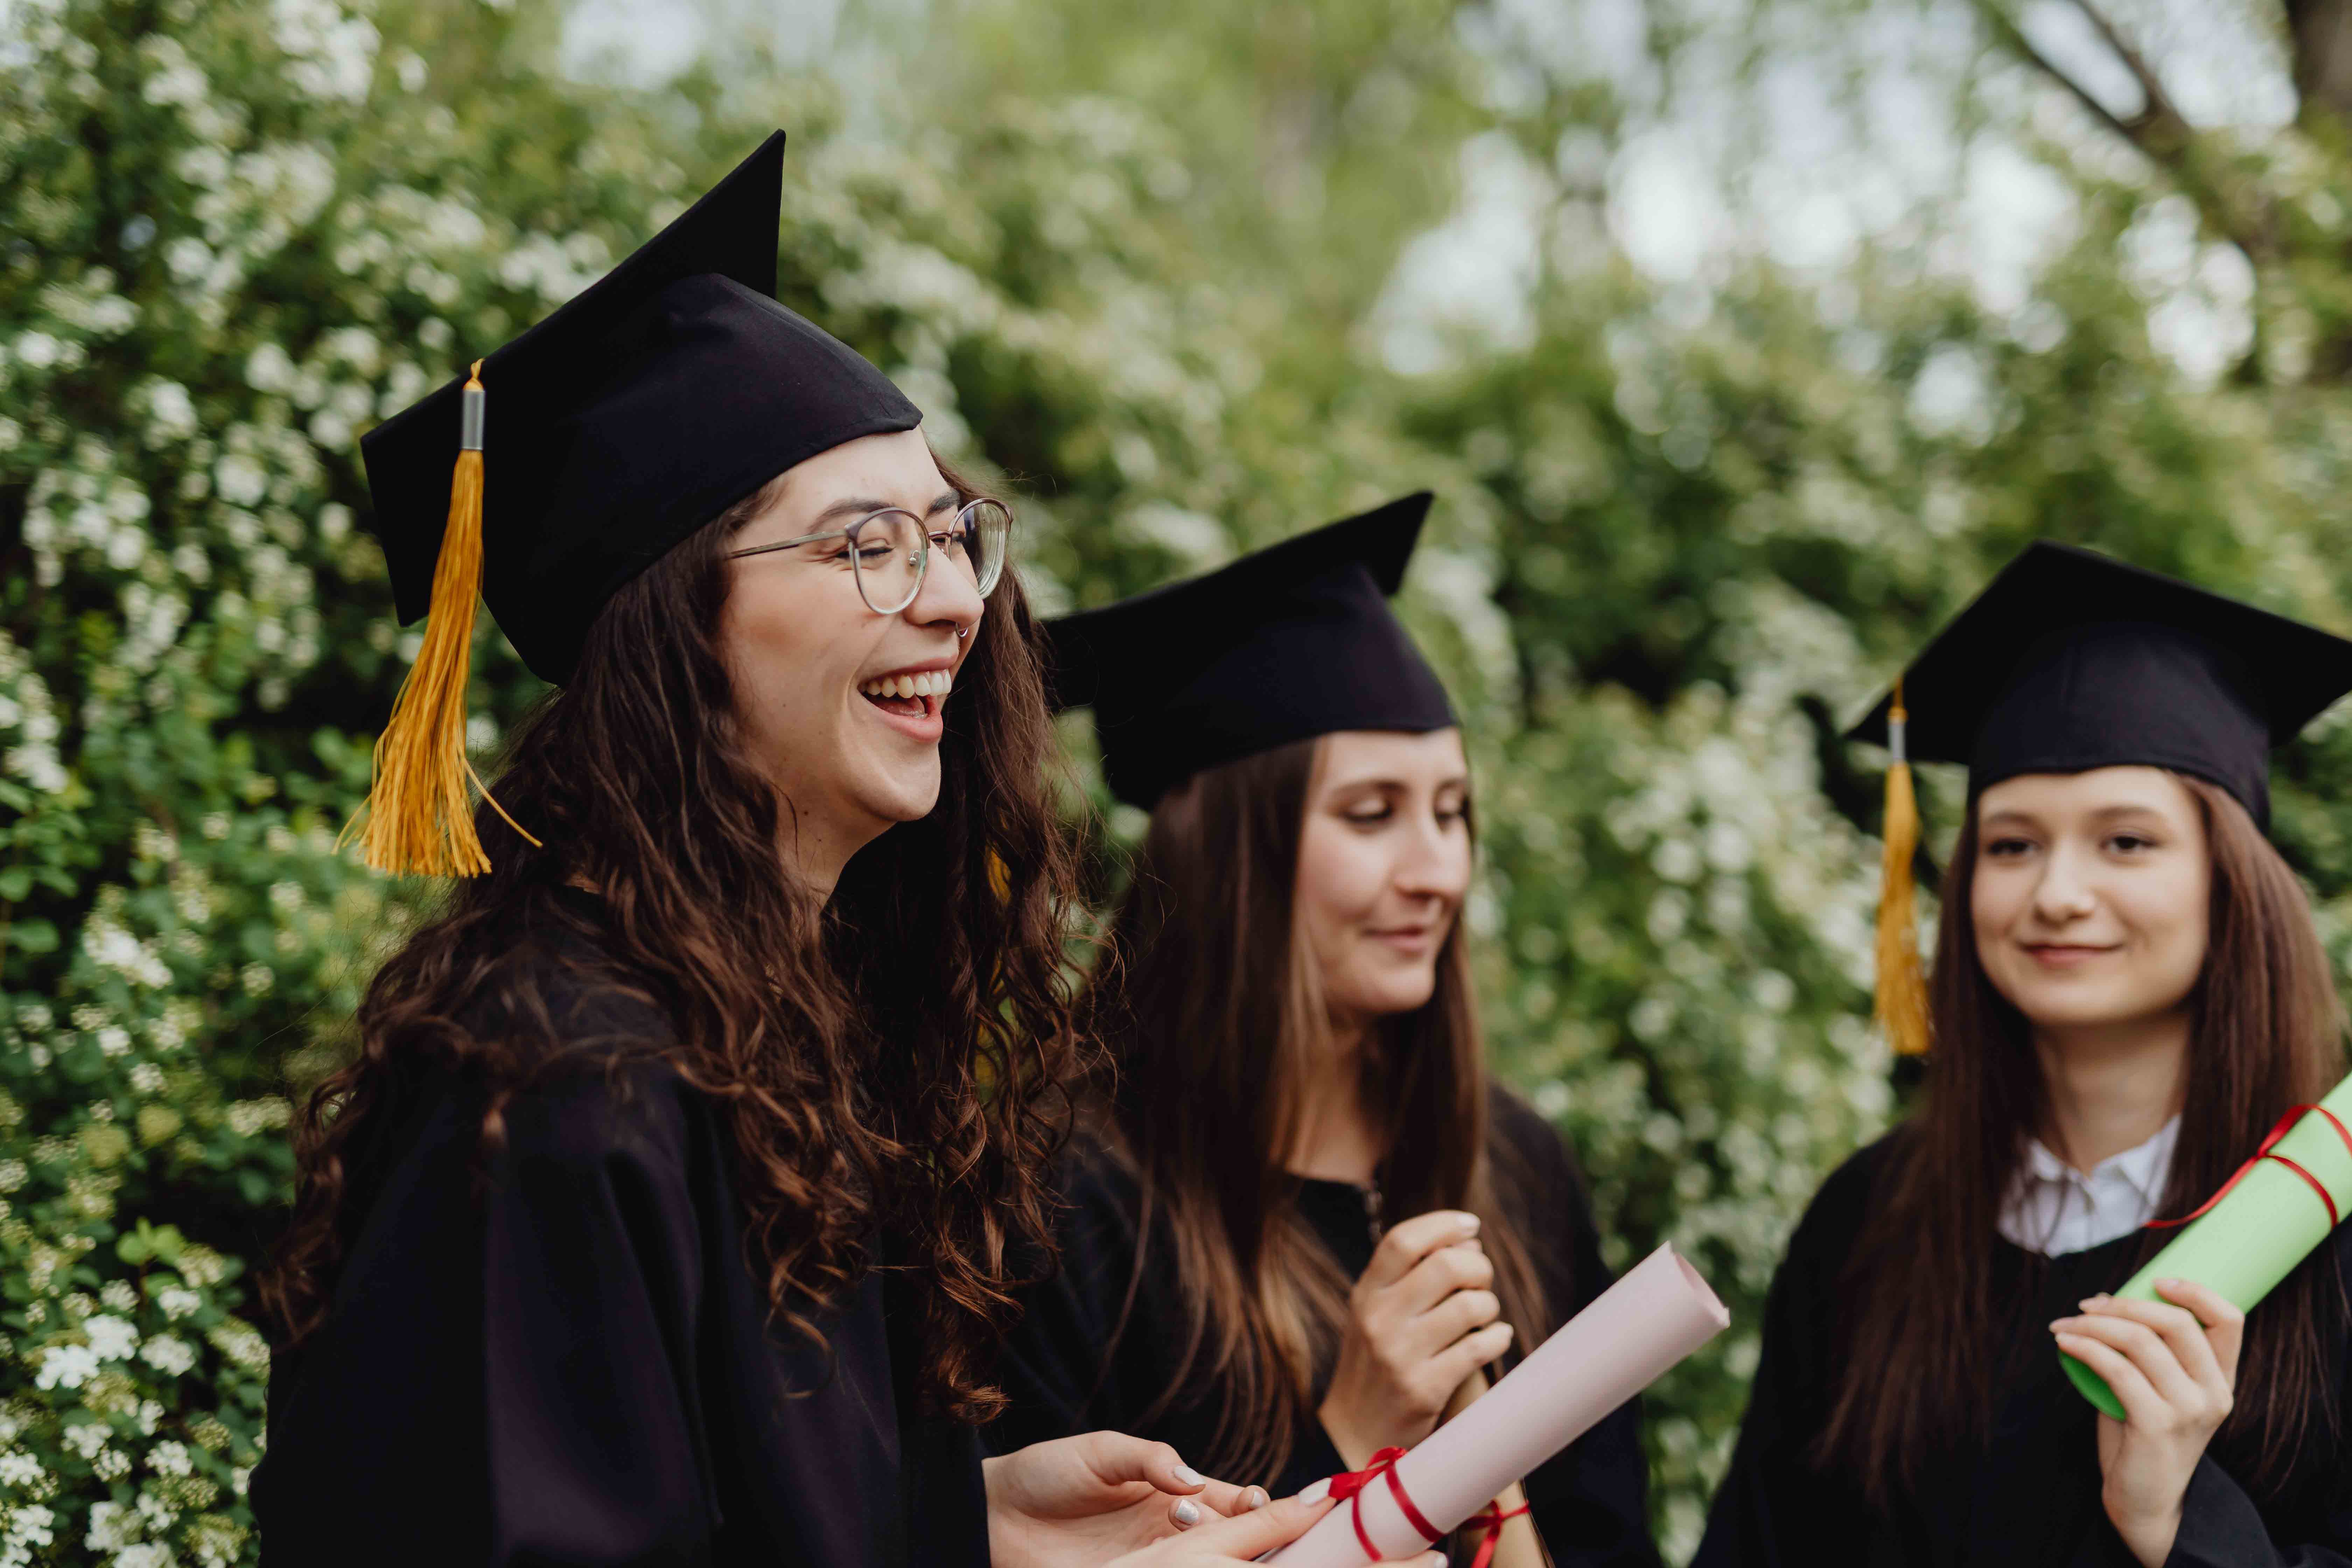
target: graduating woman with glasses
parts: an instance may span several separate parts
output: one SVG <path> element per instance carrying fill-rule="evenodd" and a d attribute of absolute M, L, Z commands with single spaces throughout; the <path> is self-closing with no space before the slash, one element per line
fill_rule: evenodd
<path fill-rule="evenodd" d="M 1063 1271 L 1034 1292 L 1003 1374 L 1012 1405 L 990 1436 L 1006 1448 L 1104 1425 L 1172 1442 L 1223 1474 L 1286 1497 L 1417 1442 L 1609 1285 L 1580 1174 L 1556 1131 L 1490 1077 L 1483 1058 L 1460 918 L 1474 868 L 1471 790 L 1459 727 L 1444 689 L 1389 607 L 1430 505 L 1423 493 L 1296 538 L 1202 577 L 1051 624 L 1056 700 L 1091 706 L 1111 792 L 1152 816 L 1083 1015 L 1108 1049 L 1066 1173 Z M 1499 1566 L 1654 1565 L 1635 1409 L 1627 1405 L 1497 1500 Z M 1475 1554 L 1489 1531 L 1459 1539 Z"/>
<path fill-rule="evenodd" d="M 1000 1408 L 988 1353 L 1013 1315 L 1012 1256 L 1036 1256 L 1061 1090 L 1077 1055 L 1058 973 L 1072 864 L 1043 789 L 1051 737 L 1032 621 L 1006 558 L 1010 514 L 933 458 L 915 408 L 873 366 L 773 300 L 782 135 L 609 277 L 363 442 L 376 522 L 404 620 L 431 612 L 423 647 L 380 745 L 363 835 L 372 864 L 467 878 L 375 974 L 360 1011 L 358 1054 L 310 1098 L 297 1124 L 298 1208 L 266 1291 L 279 1327 L 268 1457 L 253 1486 L 266 1561 L 275 1563 L 1006 1565 L 1239 1564 L 1289 1539 L 1318 1513 L 1205 1481 L 1167 1447 L 1101 1432 L 982 1462 L 973 1425 Z M 476 811 L 464 750 L 467 668 L 477 588 L 527 664 L 557 688 L 529 718 Z"/>

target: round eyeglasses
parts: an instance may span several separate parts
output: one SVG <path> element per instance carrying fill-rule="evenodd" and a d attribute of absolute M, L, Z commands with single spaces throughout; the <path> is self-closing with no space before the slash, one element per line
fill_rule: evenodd
<path fill-rule="evenodd" d="M 1008 552 L 1013 513 L 1003 502 L 982 497 L 969 502 L 944 523 L 929 522 L 904 510 L 887 509 L 866 514 L 845 528 L 728 552 L 729 558 L 740 558 L 837 540 L 851 566 L 859 594 L 872 612 L 895 615 L 912 603 L 919 592 L 934 547 L 963 572 L 982 596 L 989 595 L 1001 578 Z"/>

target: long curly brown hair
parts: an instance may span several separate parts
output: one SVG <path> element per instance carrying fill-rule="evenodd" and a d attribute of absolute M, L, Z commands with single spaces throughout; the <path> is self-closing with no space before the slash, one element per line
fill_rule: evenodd
<path fill-rule="evenodd" d="M 1067 1123 L 1066 1085 L 1081 1068 L 1063 947 L 1076 907 L 1074 857 L 1047 791 L 1054 735 L 1039 675 L 1040 634 L 1013 572 L 994 589 L 946 713 L 940 799 L 927 817 L 896 826 L 852 859 L 827 901 L 781 871 L 776 847 L 782 801 L 742 747 L 718 629 L 729 585 L 725 546 L 767 500 L 762 489 L 663 556 L 615 595 L 593 626 L 573 678 L 530 714 L 493 785 L 498 801 L 545 847 L 534 847 L 486 805 L 476 817 L 493 870 L 466 882 L 375 975 L 359 1012 L 357 1057 L 306 1098 L 294 1128 L 299 1181 L 293 1220 L 262 1289 L 285 1343 L 299 1342 L 327 1316 L 341 1259 L 365 1213 L 373 1151 L 423 1080 L 457 1073 L 489 1088 L 485 1140 L 499 1139 L 505 1097 L 579 1049 L 558 1037 L 554 999 L 509 939 L 516 931 L 575 931 L 603 960 L 598 983 L 619 984 L 659 1006 L 675 1030 L 658 1053 L 730 1122 L 751 1258 L 780 1322 L 822 1344 L 814 1317 L 871 1268 L 869 1238 L 892 1234 L 922 1302 L 922 1394 L 934 1407 L 978 1423 L 1003 1404 L 987 1380 L 989 1348 L 1013 1319 L 1024 1268 L 1050 1257 L 1049 1175 Z"/>

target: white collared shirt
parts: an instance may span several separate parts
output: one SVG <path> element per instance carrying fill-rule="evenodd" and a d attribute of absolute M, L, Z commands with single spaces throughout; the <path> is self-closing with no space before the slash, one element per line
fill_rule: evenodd
<path fill-rule="evenodd" d="M 1999 1214 L 2000 1235 L 2026 1250 L 2053 1257 L 2086 1250 L 2133 1232 L 2156 1216 L 2168 1177 L 2181 1118 L 2177 1114 L 2147 1142 L 2103 1161 L 2087 1173 L 2078 1172 L 2048 1151 L 2037 1139 L 2028 1139 L 2025 1163 Z"/>

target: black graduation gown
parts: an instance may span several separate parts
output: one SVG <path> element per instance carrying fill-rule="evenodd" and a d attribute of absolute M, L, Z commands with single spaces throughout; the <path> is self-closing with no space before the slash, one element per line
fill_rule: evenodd
<path fill-rule="evenodd" d="M 707 1100 L 663 1066 L 641 1062 L 619 1071 L 562 1070 L 507 1103 L 503 1148 L 480 1149 L 481 1091 L 449 1078 L 416 1085 L 397 1127 L 353 1161 L 367 1205 L 325 1326 L 273 1366 L 269 1449 L 253 1489 L 264 1559 L 272 1568 L 366 1563 L 494 1565 L 761 1564 L 791 1568 L 982 1568 L 988 1556 L 977 1434 L 913 1408 L 909 1322 L 885 1272 L 872 1272 L 822 1321 L 831 1357 L 768 1319 L 765 1293 L 748 1264 L 724 1131 Z M 588 994 L 558 1010 L 568 1035 L 661 1042 L 667 1022 L 628 998 Z"/>
<path fill-rule="evenodd" d="M 1191 1462 L 1204 1462 L 1223 1409 L 1217 1388 L 1210 1385 L 1150 1422 L 1143 1421 L 1183 1353 L 1185 1339 L 1171 1252 L 1155 1237 L 1124 1335 L 1110 1345 L 1136 1266 L 1138 1205 L 1135 1184 L 1098 1146 L 1081 1145 L 1065 1163 L 1060 1272 L 1030 1293 L 999 1372 L 1011 1408 L 984 1431 L 994 1452 L 1103 1426 L 1168 1442 Z M 1627 1405 L 1525 1480 L 1534 1519 L 1559 1568 L 1654 1568 L 1657 1561 L 1646 1519 L 1646 1472 L 1634 1404 Z M 1580 1173 L 1554 1130 L 1517 1099 L 1497 1089 L 1489 1112 L 1506 1196 L 1559 1319 L 1574 1314 L 1609 1284 Z M 1365 1190 L 1346 1183 L 1306 1179 L 1297 1192 L 1301 1213 L 1350 1278 L 1367 1267 L 1375 1246 Z M 1291 1455 L 1281 1474 L 1220 1478 L 1264 1485 L 1278 1498 L 1347 1468 L 1318 1422 L 1309 1417 L 1294 1432 Z"/>
<path fill-rule="evenodd" d="M 1916 1489 L 1887 1512 L 1872 1510 L 1850 1478 L 1822 1473 L 1805 1459 L 1824 1424 L 1834 1378 L 1843 1367 L 1836 1285 L 1893 1151 L 1885 1139 L 1852 1158 L 1823 1184 L 1797 1229 L 1768 1298 L 1760 1359 L 1731 1467 L 1713 1505 L 1707 1533 L 1692 1568 L 1810 1568 L 1822 1563 L 1932 1565 L 1936 1568 L 2132 1568 L 2136 1564 L 2102 1510 L 2094 1411 L 2063 1376 L 2046 1325 L 2094 1293 L 2120 1287 L 2138 1268 L 2149 1243 L 2137 1235 L 2048 1260 L 2000 1241 L 1997 1299 L 2025 1302 L 1990 1441 L 1938 1458 Z M 2184 1521 L 2167 1568 L 2344 1568 L 2352 1563 L 2352 1479 L 2343 1442 L 2328 1438 L 2324 1419 L 2305 1444 L 2279 1499 L 2258 1503 L 2210 1452 L 2198 1465 L 2184 1500 Z M 2338 1324 L 2326 1348 L 2336 1409 L 2345 1407 L 2347 1331 Z M 2352 1230 L 2334 1238 L 2335 1265 L 2352 1281 Z"/>

